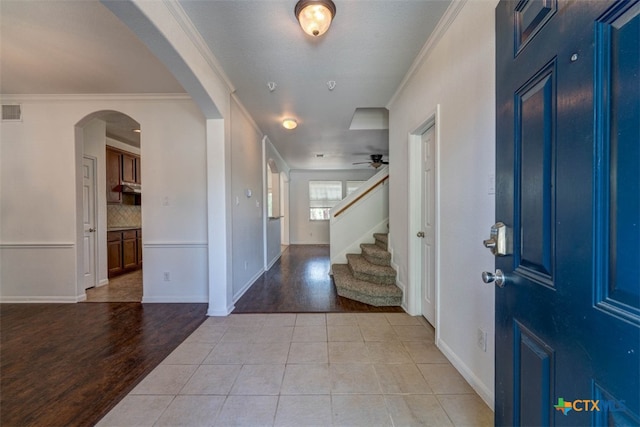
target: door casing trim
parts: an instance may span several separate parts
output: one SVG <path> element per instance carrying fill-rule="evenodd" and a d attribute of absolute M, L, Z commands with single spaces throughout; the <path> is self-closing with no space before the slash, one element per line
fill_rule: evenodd
<path fill-rule="evenodd" d="M 414 232 L 421 229 L 421 198 L 410 197 L 414 194 L 419 194 L 421 186 L 421 175 L 422 167 L 420 154 L 422 150 L 421 143 L 423 134 L 430 128 L 434 126 L 435 160 L 435 216 L 435 295 L 436 309 L 435 322 L 436 342 L 439 342 L 440 306 L 440 294 L 439 290 L 440 278 L 440 229 L 439 225 L 440 207 L 440 104 L 436 104 L 435 108 L 408 134 L 408 163 L 409 169 L 408 176 L 409 192 L 408 226 L 409 224 L 408 247 L 409 258 L 408 263 L 407 310 L 411 315 L 421 315 L 422 272 L 420 256 L 421 252 L 421 240 L 415 238 Z"/>

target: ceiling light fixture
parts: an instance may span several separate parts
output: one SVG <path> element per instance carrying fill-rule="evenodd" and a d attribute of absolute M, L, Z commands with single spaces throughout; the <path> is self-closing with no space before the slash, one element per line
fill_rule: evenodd
<path fill-rule="evenodd" d="M 282 121 L 282 126 L 286 129 L 291 130 L 296 128 L 298 124 L 297 123 L 295 119 L 289 118 L 287 118 Z"/>
<path fill-rule="evenodd" d="M 135 133 L 141 133 L 141 130 L 139 129 L 133 129 L 131 130 Z"/>
<path fill-rule="evenodd" d="M 298 20 L 303 31 L 311 36 L 318 37 L 325 33 L 329 28 L 332 20 L 335 16 L 336 12 L 336 7 L 332 0 L 299 0 L 295 7 L 295 15 Z"/>

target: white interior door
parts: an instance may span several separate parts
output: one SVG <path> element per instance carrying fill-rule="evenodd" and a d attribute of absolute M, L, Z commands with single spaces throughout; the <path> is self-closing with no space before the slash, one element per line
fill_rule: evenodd
<path fill-rule="evenodd" d="M 421 141 L 422 164 L 421 177 L 421 235 L 422 239 L 421 250 L 421 276 L 422 314 L 431 324 L 435 325 L 436 312 L 435 261 L 435 243 L 436 239 L 435 206 L 436 201 L 435 174 L 435 127 L 431 126 L 422 136 Z"/>
<path fill-rule="evenodd" d="M 95 189 L 96 185 L 95 174 L 96 162 L 95 158 L 83 157 L 83 222 L 84 234 L 83 243 L 84 277 L 84 289 L 96 286 L 96 196 Z"/>

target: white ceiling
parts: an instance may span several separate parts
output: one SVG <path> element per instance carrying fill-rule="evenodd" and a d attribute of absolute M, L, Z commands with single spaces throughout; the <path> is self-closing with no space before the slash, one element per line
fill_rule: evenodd
<path fill-rule="evenodd" d="M 377 108 L 386 106 L 448 6 L 450 0 L 334 0 L 337 8 L 336 18 L 328 32 L 320 38 L 313 38 L 301 32 L 293 13 L 296 0 L 181 0 L 180 4 L 217 59 L 235 87 L 238 98 L 293 169 L 333 169 L 356 168 L 350 163 L 367 160 L 369 154 L 388 153 L 388 131 L 379 129 L 348 130 L 356 108 Z M 185 90 L 141 41 L 105 7 L 96 0 L 51 0 L 45 1 L 3 0 L 0 4 L 1 57 L 0 94 L 181 93 Z M 300 125 L 293 131 L 284 130 L 280 124 L 284 117 L 294 117 Z M 276 82 L 275 91 L 269 91 L 268 82 Z M 326 84 L 335 80 L 335 89 L 331 91 Z"/>

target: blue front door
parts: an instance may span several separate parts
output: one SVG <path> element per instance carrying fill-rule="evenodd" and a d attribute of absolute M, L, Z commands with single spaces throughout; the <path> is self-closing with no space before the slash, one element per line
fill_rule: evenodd
<path fill-rule="evenodd" d="M 506 255 L 496 257 L 496 267 L 505 273 L 504 287 L 496 289 L 496 348 L 495 425 L 640 425 L 640 77 L 639 72 L 640 2 L 537 0 L 501 1 L 496 10 L 496 218 L 512 231 L 512 244 Z"/>

